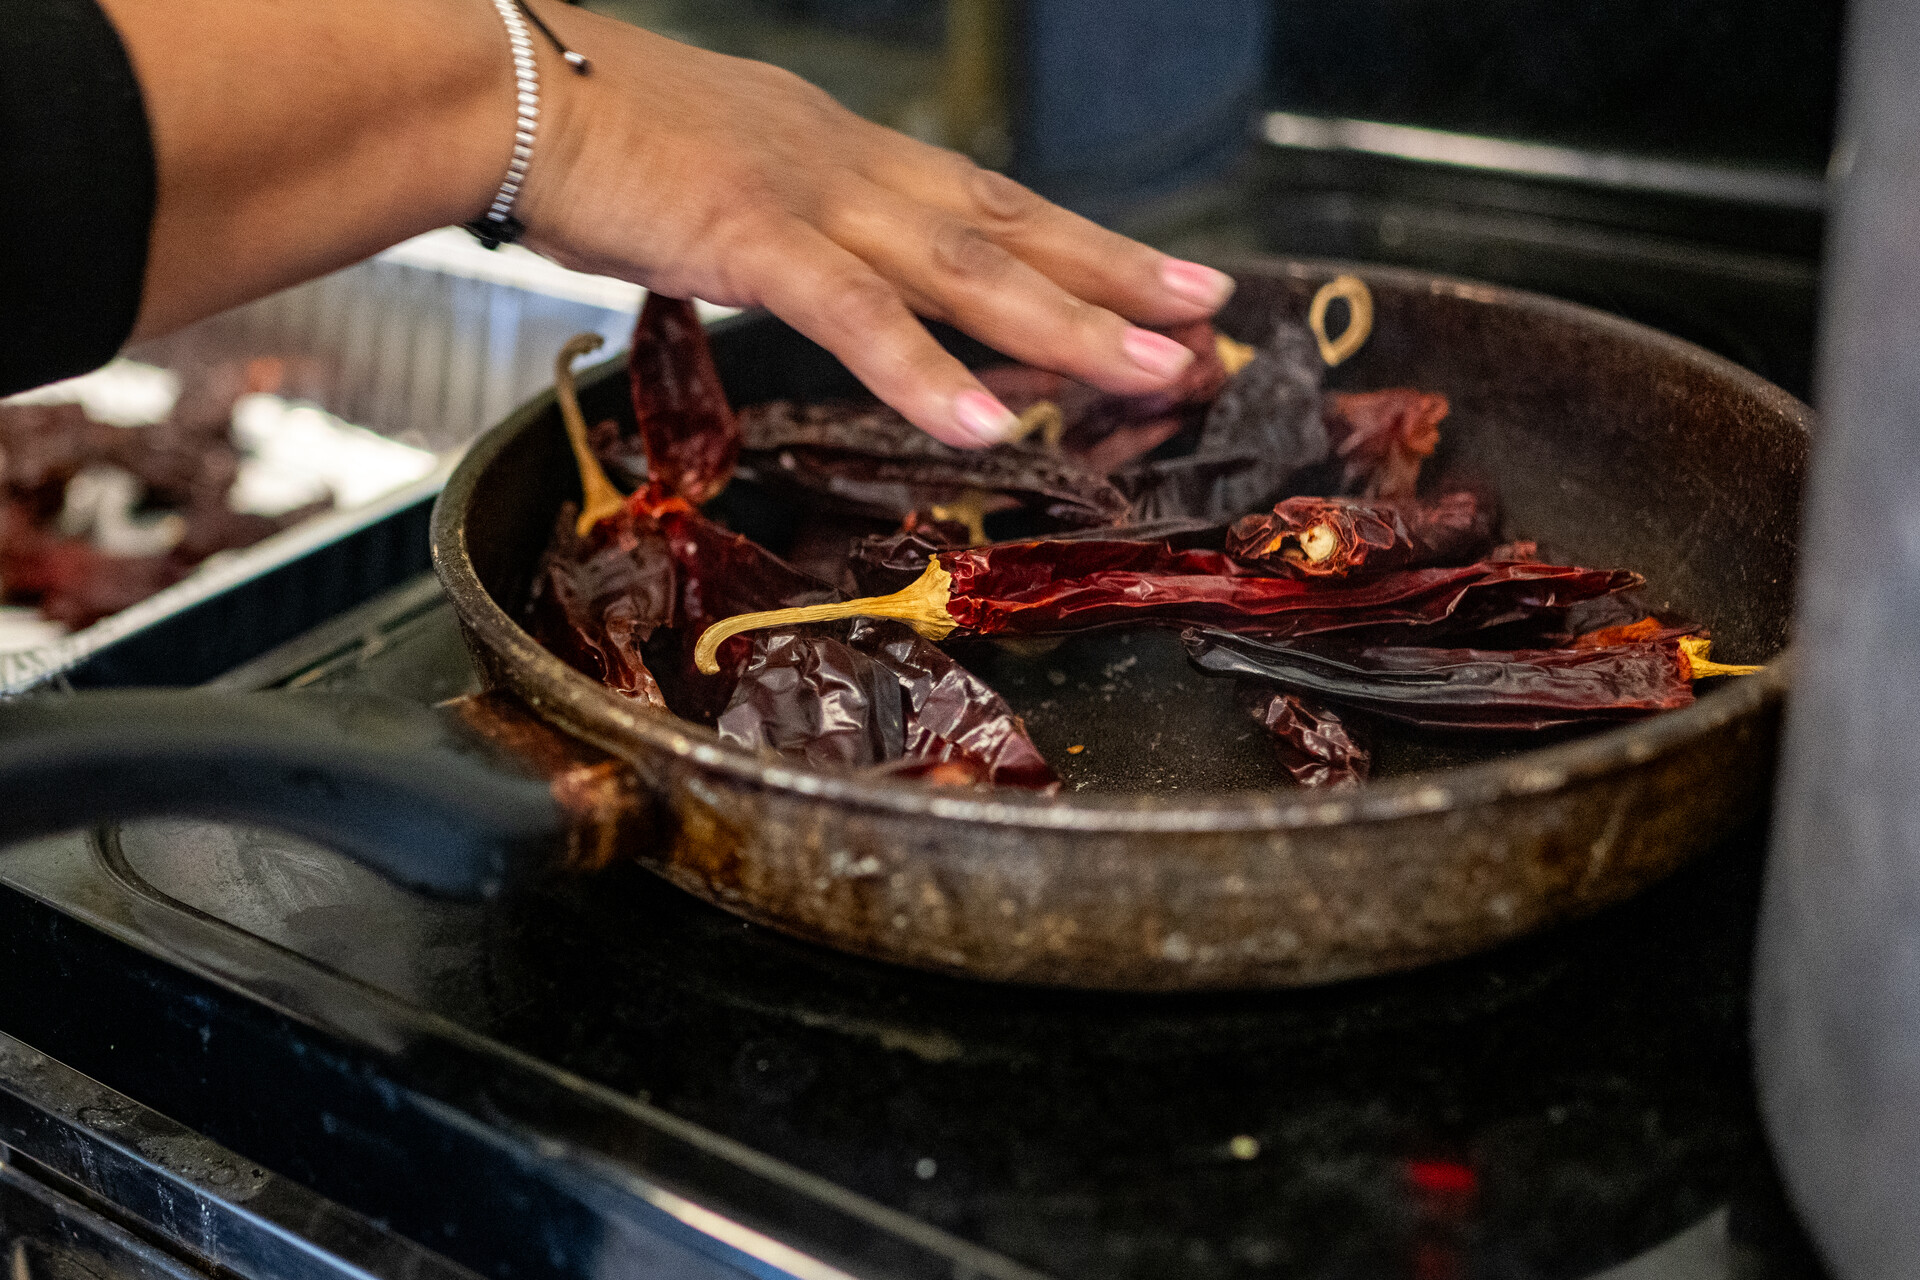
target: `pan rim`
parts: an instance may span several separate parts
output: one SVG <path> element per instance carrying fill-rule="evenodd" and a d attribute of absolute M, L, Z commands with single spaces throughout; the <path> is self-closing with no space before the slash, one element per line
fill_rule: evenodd
<path fill-rule="evenodd" d="M 1789 645 L 1760 673 L 1709 691 L 1692 705 L 1507 758 L 1378 781 L 1323 795 L 1293 790 L 1214 792 L 1169 796 L 1072 793 L 1048 797 L 1001 788 L 984 795 L 945 793 L 908 780 L 866 778 L 772 762 L 724 743 L 712 729 L 633 704 L 547 651 L 504 610 L 480 581 L 467 547 L 465 516 L 479 478 L 506 447 L 547 414 L 554 401 L 551 389 L 525 404 L 470 446 L 435 504 L 431 532 L 434 567 L 467 628 L 481 644 L 506 659 L 511 690 L 572 733 L 640 767 L 642 750 L 666 755 L 744 786 L 857 808 L 985 826 L 1125 833 L 1270 832 L 1381 824 L 1447 814 L 1560 790 L 1670 755 L 1785 700 L 1796 652 Z M 1247 268 L 1311 281 L 1346 272 L 1399 287 L 1512 307 L 1597 329 L 1683 360 L 1751 395 L 1806 434 L 1817 419 L 1811 407 L 1750 371 L 1688 341 L 1601 310 L 1527 291 L 1399 267 L 1331 260 L 1239 255 L 1215 261 L 1222 269 Z"/>

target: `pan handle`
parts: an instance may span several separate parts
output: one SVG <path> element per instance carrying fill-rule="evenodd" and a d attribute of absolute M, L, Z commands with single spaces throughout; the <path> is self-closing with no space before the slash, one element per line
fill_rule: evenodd
<path fill-rule="evenodd" d="M 607 832 L 580 834 L 576 820 L 582 811 L 607 818 L 603 793 L 585 798 L 561 785 L 548 765 L 473 727 L 471 718 L 378 696 L 296 691 L 227 693 L 193 690 L 140 690 L 23 698 L 0 703 L 0 844 L 98 822 L 147 816 L 188 816 L 259 822 L 330 846 L 408 887 L 444 897 L 485 897 L 554 863 L 561 843 L 605 847 Z"/>

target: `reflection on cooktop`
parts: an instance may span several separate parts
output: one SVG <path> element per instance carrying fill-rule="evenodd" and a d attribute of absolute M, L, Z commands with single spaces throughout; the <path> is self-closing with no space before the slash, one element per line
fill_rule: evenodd
<path fill-rule="evenodd" d="M 1054 1276 L 1370 1277 L 1810 1280 L 1819 1274 L 1781 1203 L 1753 1109 L 1746 1042 L 1747 966 L 1759 883 L 1760 833 L 1746 832 L 1639 901 L 1540 939 L 1423 972 L 1315 991 L 1149 998 L 1000 988 L 879 966 L 788 939 L 710 908 L 632 866 L 479 907 L 413 898 L 332 854 L 269 832 L 171 821 L 126 826 L 107 855 L 159 892 L 562 1068 L 622 1091 Z M 449 609 L 416 610 L 341 654 L 313 659 L 281 678 L 307 686 L 453 692 L 473 680 Z"/>

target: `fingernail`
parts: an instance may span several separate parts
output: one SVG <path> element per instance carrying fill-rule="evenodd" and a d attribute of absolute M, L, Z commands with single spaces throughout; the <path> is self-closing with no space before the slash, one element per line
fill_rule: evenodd
<path fill-rule="evenodd" d="M 954 418 L 960 428 L 983 444 L 994 444 L 1004 440 L 1017 423 L 1015 415 L 993 396 L 983 391 L 971 390 L 957 396 L 954 403 Z"/>
<path fill-rule="evenodd" d="M 1235 281 L 1227 274 L 1194 262 L 1169 258 L 1163 265 L 1161 273 L 1163 282 L 1170 291 L 1191 302 L 1215 310 L 1225 303 L 1235 289 Z"/>
<path fill-rule="evenodd" d="M 1139 367 L 1161 378 L 1171 379 L 1181 373 L 1194 358 L 1194 353 L 1188 348 L 1166 336 L 1139 328 L 1129 328 L 1123 335 L 1122 344 L 1124 351 Z"/>

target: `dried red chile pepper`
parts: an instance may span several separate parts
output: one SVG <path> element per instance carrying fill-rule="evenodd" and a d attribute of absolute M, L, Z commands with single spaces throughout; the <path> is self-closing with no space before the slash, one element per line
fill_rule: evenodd
<path fill-rule="evenodd" d="M 628 358 L 630 386 L 637 427 L 647 463 L 649 486 L 655 493 L 675 496 L 697 506 L 717 495 L 730 479 L 741 449 L 741 433 L 718 376 L 705 332 L 691 301 L 650 293 L 638 318 Z"/>
<path fill-rule="evenodd" d="M 1026 735 L 1025 726 L 996 692 L 929 642 L 900 624 L 862 621 L 836 627 L 807 626 L 765 637 L 736 636 L 721 653 L 722 675 L 715 677 L 693 671 L 692 652 L 709 611 L 736 604 L 733 591 L 707 591 L 694 610 L 686 607 L 691 593 L 681 592 L 683 617 L 674 630 L 677 640 L 673 705 L 683 708 L 703 697 L 707 706 L 729 682 L 732 687 L 717 723 L 724 735 L 745 746 L 764 745 L 811 764 L 833 763 L 853 767 L 901 761 L 929 767 L 949 762 L 968 766 L 970 779 L 981 784 L 1047 789 L 1058 780 Z M 778 590 L 786 601 L 801 603 L 828 593 L 746 540 L 721 531 L 736 575 L 758 581 L 760 598 Z M 683 547 L 716 546 L 713 524 L 695 516 L 677 518 Z M 764 561 L 751 566 L 752 552 Z"/>
<path fill-rule="evenodd" d="M 791 486 L 825 497 L 842 510 L 891 520 L 953 502 L 971 490 L 999 500 L 996 505 L 1029 507 L 1069 527 L 1113 525 L 1126 517 L 1128 500 L 1101 473 L 1023 441 L 981 450 L 959 450 L 930 438 L 889 408 L 875 404 L 796 405 L 781 400 L 743 410 L 747 472 L 769 486 Z"/>
<path fill-rule="evenodd" d="M 1046 634 L 1128 623 L 1208 626 L 1296 637 L 1371 626 L 1435 626 L 1452 621 L 1474 627 L 1496 625 L 1560 608 L 1580 600 L 1637 586 L 1641 579 L 1627 571 L 1487 561 L 1460 567 L 1406 570 L 1363 583 L 1333 585 L 1249 574 L 1223 554 L 1196 550 L 1174 552 L 1162 545 L 1098 541 L 1018 543 L 940 553 L 938 560 L 953 580 L 946 610 L 957 628 L 976 634 Z"/>
<path fill-rule="evenodd" d="M 747 750 L 773 752 L 814 767 L 865 768 L 901 758 L 906 734 L 901 689 L 890 669 L 832 635 L 806 634 L 813 629 L 801 628 L 758 636 L 736 681 L 727 706 L 715 723 L 721 738 Z"/>
<path fill-rule="evenodd" d="M 929 766 L 950 762 L 968 765 L 976 783 L 1044 789 L 1057 785 L 1057 778 L 1028 738 L 1023 724 L 996 692 L 925 639 L 900 624 L 861 621 L 835 628 L 809 626 L 781 635 L 780 654 L 763 654 L 764 637 L 739 636 L 722 649 L 723 674 L 717 677 L 694 671 L 692 653 L 707 618 L 738 603 L 735 590 L 682 593 L 671 695 L 675 707 L 710 705 L 728 683 L 733 685 L 719 726 L 739 743 L 771 746 L 792 758 L 857 766 L 899 761 Z M 757 581 L 756 598 L 779 592 L 785 608 L 827 596 L 824 585 L 808 580 L 747 540 L 720 530 L 725 542 L 715 539 L 716 526 L 694 515 L 677 519 L 683 553 L 703 544 L 697 572 L 706 575 L 714 548 L 724 546 L 736 577 Z M 686 607 L 692 593 L 702 596 L 695 607 Z M 816 733 L 832 740 L 813 744 Z"/>
<path fill-rule="evenodd" d="M 210 405 L 198 416 L 184 409 L 166 421 L 142 427 L 121 427 L 90 419 L 80 405 L 0 405 L 0 599 L 36 605 L 42 616 L 76 630 L 130 606 L 183 579 L 199 562 L 218 552 L 246 547 L 332 506 L 330 499 L 272 517 L 231 510 L 226 503 L 242 458 L 231 437 L 230 411 Z M 169 509 L 179 518 L 179 537 L 167 551 L 143 555 L 115 554 L 86 538 L 62 535 L 54 526 L 66 501 L 69 483 L 86 468 L 115 467 L 133 476 L 140 503 Z"/>
<path fill-rule="evenodd" d="M 1268 731 L 1282 767 L 1302 787 L 1319 788 L 1353 786 L 1367 780 L 1371 770 L 1371 752 L 1354 738 L 1345 722 L 1331 709 L 1293 693 L 1260 691 L 1249 707 L 1254 719 Z"/>
<path fill-rule="evenodd" d="M 1435 452 L 1440 438 L 1438 427 L 1451 410 L 1445 395 L 1411 389 L 1390 389 L 1367 392 L 1326 394 L 1322 419 L 1334 452 L 1343 465 L 1342 491 L 1370 498 L 1399 499 L 1414 497 L 1421 464 Z"/>
<path fill-rule="evenodd" d="M 1041 540 L 937 552 L 915 584 L 889 595 L 839 603 L 803 619 L 765 613 L 734 618 L 703 636 L 695 661 L 705 669 L 712 646 L 744 631 L 794 622 L 858 616 L 899 618 L 933 640 L 952 635 L 1055 635 L 1127 624 L 1193 625 L 1289 637 L 1388 627 L 1478 629 L 1539 617 L 1583 600 L 1641 585 L 1632 572 L 1487 560 L 1466 566 L 1403 570 L 1364 583 L 1329 583 L 1253 575 L 1221 552 L 1174 549 L 1165 543 L 1091 538 L 1083 541 Z"/>
<path fill-rule="evenodd" d="M 983 450 L 959 450 L 929 438 L 891 409 L 872 401 L 800 405 L 783 400 L 744 409 L 745 469 L 757 481 L 823 494 L 840 509 L 892 521 L 975 494 L 985 495 L 992 510 L 1024 506 L 1067 528 L 1112 525 L 1126 518 L 1129 503 L 1106 475 L 1198 421 L 1228 376 L 1219 341 L 1210 324 L 1201 322 L 1171 331 L 1196 354 L 1172 389 L 1154 395 L 1127 397 L 1104 394 L 1064 376 L 1022 366 L 989 367 L 979 375 L 1016 413 L 1051 404 L 1059 447 L 1043 447 L 1034 435 Z"/>
<path fill-rule="evenodd" d="M 971 784 L 1000 785 L 1048 791 L 1058 788 L 1059 779 L 1028 737 L 1023 721 L 997 692 L 906 625 L 893 621 L 860 619 L 850 629 L 850 643 L 893 672 L 904 700 L 905 734 L 902 755 L 907 770 L 936 782 L 956 783 L 961 779 L 941 776 L 936 766 L 967 765 Z"/>
<path fill-rule="evenodd" d="M 1023 722 L 996 692 L 932 644 L 899 623 L 863 620 L 850 625 L 800 627 L 755 635 L 728 702 L 715 724 L 724 739 L 749 749 L 765 749 L 813 766 L 870 767 L 893 776 L 918 777 L 940 785 L 1005 786 L 1052 791 L 1059 781 L 1027 736 Z"/>
<path fill-rule="evenodd" d="M 952 763 L 978 784 L 1047 788 L 1058 783 L 1009 707 L 992 689 L 909 629 L 890 625 L 810 626 L 765 635 L 736 637 L 721 649 L 719 673 L 695 671 L 690 656 L 696 639 L 712 619 L 747 609 L 787 607 L 833 599 L 835 592 L 744 538 L 692 512 L 663 510 L 657 522 L 632 517 L 603 521 L 585 541 L 573 537 L 571 506 L 562 515 L 540 571 L 531 608 L 534 633 L 562 658 L 627 695 L 717 727 L 725 738 L 750 749 L 766 748 L 805 764 L 857 767 L 904 761 L 902 768 Z"/>
<path fill-rule="evenodd" d="M 1493 730 L 1531 730 L 1589 721 L 1630 719 L 1691 705 L 1693 668 L 1677 637 L 1590 647 L 1517 651 L 1373 646 L 1334 656 L 1257 638 L 1192 628 L 1181 632 L 1191 660 L 1203 672 L 1265 682 L 1402 723 L 1435 728 Z"/>
<path fill-rule="evenodd" d="M 1218 335 L 1207 320 L 1169 329 L 1166 333 L 1195 354 L 1171 388 L 1149 395 L 1123 396 L 1103 392 L 1067 377 L 1024 366 L 1003 366 L 979 372 L 982 383 L 1018 415 L 1045 400 L 1057 409 L 1060 452 L 1103 476 L 1130 464 L 1182 432 L 1197 428 L 1247 350 Z M 1226 354 L 1231 353 L 1236 365 L 1228 365 Z"/>
<path fill-rule="evenodd" d="M 924 573 L 937 552 L 969 546 L 964 529 L 957 529 L 952 522 L 912 520 L 893 533 L 865 537 L 854 541 L 846 553 L 847 575 L 858 595 L 884 595 L 910 585 Z M 1048 542 L 1125 542 L 1181 550 L 1219 551 L 1228 531 L 1220 525 L 1196 520 L 1175 520 L 1128 526 L 1122 531 L 1089 530 L 1050 535 Z M 1228 572 L 1240 572 L 1239 565 L 1229 562 L 1204 560 L 1189 562 Z M 1127 535 L 1124 540 L 1115 538 L 1116 531 Z"/>
<path fill-rule="evenodd" d="M 662 534 L 633 520 L 603 520 L 585 540 L 575 534 L 576 505 L 564 504 L 556 528 L 536 572 L 528 603 L 532 631 L 557 656 L 616 691 L 652 707 L 666 707 L 665 699 L 642 654 L 641 646 L 673 616 L 674 572 Z"/>
<path fill-rule="evenodd" d="M 1141 462 L 1115 474 L 1115 482 L 1133 502 L 1132 519 L 1138 521 L 1190 518 L 1225 522 L 1271 504 L 1297 487 L 1302 477 L 1328 461 L 1332 451 L 1321 408 L 1322 363 L 1312 336 L 1301 325 L 1282 319 L 1256 345 L 1253 360 L 1227 380 L 1207 410 L 1191 455 Z"/>
<path fill-rule="evenodd" d="M 714 619 L 746 611 L 811 604 L 836 598 L 833 588 L 693 510 L 692 499 L 715 495 L 726 483 L 733 456 L 727 447 L 703 447 L 702 433 L 727 436 L 735 432 L 702 333 L 681 328 L 691 310 L 650 305 L 639 318 L 634 399 L 651 480 L 583 538 L 576 536 L 573 508 L 564 509 L 537 575 L 529 612 L 535 632 L 560 656 L 629 696 L 715 726 L 728 741 L 814 765 L 881 767 L 912 761 L 936 780 L 957 770 L 976 782 L 1045 787 L 1054 780 L 1003 699 L 911 631 L 810 626 L 731 641 L 718 652 L 718 672 L 696 671 L 690 655 L 698 637 Z M 654 363 L 686 360 L 689 341 L 703 359 L 678 369 L 664 390 L 639 385 Z"/>
<path fill-rule="evenodd" d="M 892 533 L 867 537 L 853 542 L 847 553 L 847 576 L 859 595 L 883 595 L 908 586 L 925 572 L 927 565 L 938 552 L 968 545 L 967 531 L 953 522 L 909 518 L 900 529 Z"/>
<path fill-rule="evenodd" d="M 831 588 L 794 569 L 757 546 L 699 516 L 693 505 L 717 494 L 729 481 L 740 443 L 739 429 L 724 395 L 705 335 L 691 303 L 651 293 L 637 320 L 628 364 L 637 433 L 613 440 L 622 447 L 636 439 L 646 459 L 647 485 L 633 493 L 618 516 L 600 520 L 583 539 L 568 524 L 557 530 L 539 567 L 530 603 L 530 618 L 544 641 L 568 661 L 628 696 L 710 723 L 726 707 L 733 681 L 701 675 L 672 650 L 680 632 L 733 612 L 831 599 Z M 734 672 L 745 663 L 750 646 L 737 644 L 726 656 Z"/>
<path fill-rule="evenodd" d="M 1392 569 L 1466 563 L 1494 548 L 1496 514 L 1472 493 L 1461 490 L 1432 501 L 1294 497 L 1277 504 L 1271 512 L 1249 515 L 1233 524 L 1226 541 L 1226 552 L 1241 562 L 1294 576 L 1331 578 L 1372 575 Z"/>
<path fill-rule="evenodd" d="M 1026 507 L 1065 527 L 1087 527 L 1188 517 L 1223 520 L 1276 497 L 1297 472 L 1330 456 L 1319 414 L 1319 364 L 1310 338 L 1297 324 L 1281 323 L 1246 365 L 1230 376 L 1225 351 L 1241 362 L 1247 349 L 1224 340 L 1203 321 L 1170 332 L 1196 354 L 1173 388 L 1155 395 L 1124 397 L 1102 393 L 1066 377 L 1022 366 L 989 367 L 980 378 L 1018 413 L 1048 401 L 1058 414 L 1059 451 L 1051 452 L 1028 439 L 977 451 L 952 449 L 917 432 L 899 414 L 872 402 L 797 406 L 784 400 L 743 410 L 746 470 L 757 480 L 825 495 L 842 509 L 893 520 L 976 493 L 988 495 L 991 510 Z M 1192 457 L 1143 464 L 1140 458 L 1182 434 L 1195 436 L 1197 451 Z"/>
<path fill-rule="evenodd" d="M 803 573 L 746 538 L 692 512 L 669 511 L 657 521 L 674 574 L 673 613 L 662 634 L 656 634 L 646 651 L 671 708 L 685 717 L 710 725 L 730 703 L 734 682 L 751 657 L 753 645 L 740 641 L 722 651 L 722 675 L 716 676 L 695 670 L 692 654 L 699 636 L 711 623 L 743 610 L 793 607 L 833 600 L 838 595 L 829 585 Z"/>

